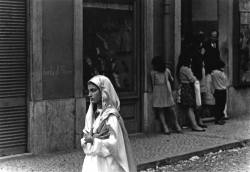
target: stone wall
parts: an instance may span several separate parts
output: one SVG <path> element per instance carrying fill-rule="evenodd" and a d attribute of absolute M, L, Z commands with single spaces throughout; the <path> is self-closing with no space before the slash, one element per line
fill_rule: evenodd
<path fill-rule="evenodd" d="M 83 96 L 82 59 L 82 0 L 37 0 L 30 2 L 30 55 L 30 92 L 28 102 L 29 109 L 28 130 L 28 151 L 35 154 L 63 150 L 68 150 L 76 148 L 80 148 L 80 140 L 84 123 L 86 108 L 86 101 Z"/>
<path fill-rule="evenodd" d="M 50 100 L 34 102 L 30 102 L 30 106 L 29 113 L 30 114 L 29 121 L 30 127 L 29 138 L 30 142 L 29 148 L 31 152 L 35 154 L 43 152 L 50 152 L 64 150 L 70 150 L 76 148 L 80 148 L 80 140 L 82 132 L 84 125 L 84 121 L 86 109 L 86 103 L 85 99 L 63 99 L 61 100 Z"/>

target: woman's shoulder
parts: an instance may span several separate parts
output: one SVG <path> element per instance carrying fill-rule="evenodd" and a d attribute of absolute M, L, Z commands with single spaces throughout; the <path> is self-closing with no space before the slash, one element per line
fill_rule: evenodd
<path fill-rule="evenodd" d="M 165 73 L 170 74 L 171 74 L 171 70 L 167 67 L 166 66 Z"/>
<path fill-rule="evenodd" d="M 115 108 L 113 107 L 109 107 L 111 108 L 108 108 L 104 111 L 103 116 L 103 118 L 109 118 L 111 116 L 120 117 L 119 111 Z"/>
<path fill-rule="evenodd" d="M 151 75 L 154 74 L 158 73 L 156 72 L 158 71 L 152 70 L 150 71 Z"/>
<path fill-rule="evenodd" d="M 220 70 L 215 69 L 215 71 L 214 69 L 211 73 L 211 77 L 212 76 L 218 75 L 222 73 Z"/>
<path fill-rule="evenodd" d="M 170 72 L 170 70 L 167 66 L 165 69 L 165 72 Z"/>
<path fill-rule="evenodd" d="M 191 70 L 189 67 L 185 66 L 181 66 L 180 69 L 180 73 L 182 71 L 186 71 Z"/>
<path fill-rule="evenodd" d="M 119 121 L 120 115 L 119 115 L 115 113 L 111 113 L 106 117 L 106 121 L 105 119 L 107 125 L 112 125 L 110 126 L 115 125 L 118 123 L 119 123 Z"/>

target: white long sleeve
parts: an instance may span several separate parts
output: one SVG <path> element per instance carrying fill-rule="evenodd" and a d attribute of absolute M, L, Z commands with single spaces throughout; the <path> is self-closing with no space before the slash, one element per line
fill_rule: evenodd
<path fill-rule="evenodd" d="M 102 139 L 94 138 L 94 141 L 92 146 L 90 143 L 84 145 L 87 145 L 83 147 L 85 154 L 90 155 L 96 155 L 104 157 L 108 156 L 111 154 L 117 153 L 116 152 L 117 148 L 117 134 L 122 134 L 120 130 L 119 132 L 119 124 L 117 118 L 114 116 L 110 116 L 108 120 L 106 122 L 110 127 L 110 135 L 108 139 Z"/>

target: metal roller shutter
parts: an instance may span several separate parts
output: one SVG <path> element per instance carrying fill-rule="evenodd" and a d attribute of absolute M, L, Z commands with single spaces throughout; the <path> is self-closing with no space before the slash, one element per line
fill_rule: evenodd
<path fill-rule="evenodd" d="M 0 156 L 9 155 L 11 154 L 22 153 L 26 151 L 27 143 L 27 114 L 26 99 L 27 77 L 27 55 L 26 26 L 26 0 L 0 0 Z"/>

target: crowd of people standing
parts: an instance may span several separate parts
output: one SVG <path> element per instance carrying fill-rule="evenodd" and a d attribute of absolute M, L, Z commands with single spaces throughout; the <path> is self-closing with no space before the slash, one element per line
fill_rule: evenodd
<path fill-rule="evenodd" d="M 200 32 L 196 35 L 187 37 L 183 40 L 181 52 L 177 66 L 176 73 L 179 86 L 178 93 L 178 102 L 186 114 L 189 120 L 192 131 L 204 132 L 207 127 L 202 120 L 202 113 L 208 112 L 215 117 L 215 124 L 221 125 L 225 124 L 225 117 L 224 110 L 226 105 L 228 81 L 224 71 L 225 64 L 220 57 L 220 54 L 218 46 L 218 35 L 217 31 L 212 31 L 209 38 L 206 38 L 204 33 Z M 173 101 L 171 85 L 170 83 L 173 79 L 170 69 L 165 66 L 164 58 L 158 56 L 153 58 L 151 76 L 153 92 L 153 106 L 157 119 L 159 119 L 162 125 L 162 130 L 164 134 L 170 134 L 169 130 L 165 121 L 165 110 L 171 109 L 171 114 L 173 114 L 173 121 L 170 121 L 174 124 L 175 130 L 179 133 L 183 132 L 178 122 L 177 116 L 174 110 L 175 102 Z"/>

